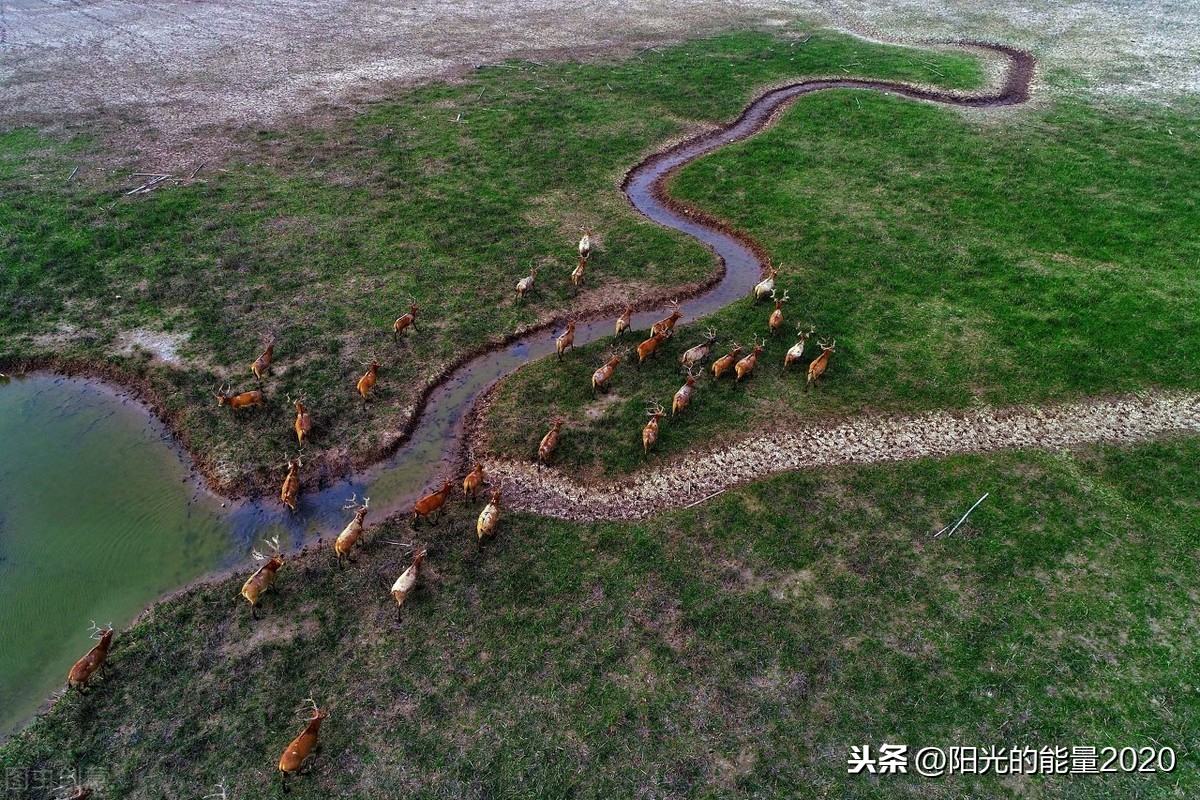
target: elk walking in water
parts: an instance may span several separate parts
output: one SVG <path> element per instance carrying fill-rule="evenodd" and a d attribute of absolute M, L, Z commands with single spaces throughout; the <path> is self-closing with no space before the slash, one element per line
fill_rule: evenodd
<path fill-rule="evenodd" d="M 256 378 L 261 381 L 266 374 L 268 374 L 273 354 L 274 341 L 273 341 L 266 346 L 264 351 L 251 365 L 251 369 Z"/>
<path fill-rule="evenodd" d="M 366 373 L 356 382 L 356 388 L 359 393 L 365 402 L 377 381 L 377 375 L 380 365 L 377 360 L 373 359 Z"/>
<path fill-rule="evenodd" d="M 575 335 L 575 322 L 568 322 L 566 329 L 556 340 L 557 359 L 561 361 L 566 350 L 573 346 Z"/>
<path fill-rule="evenodd" d="M 421 310 L 416 303 L 415 299 L 410 296 L 410 311 L 404 314 L 395 320 L 393 327 L 395 336 L 399 337 L 404 330 L 410 327 L 415 331 L 417 314 Z"/>
<path fill-rule="evenodd" d="M 769 329 L 772 337 L 778 336 L 784 321 L 782 306 L 788 299 L 788 292 L 785 290 L 781 298 L 777 297 L 773 290 L 770 297 L 775 301 L 775 308 L 769 318 Z"/>
<path fill-rule="evenodd" d="M 632 304 L 626 306 L 623 312 L 617 319 L 615 325 L 615 336 L 620 337 L 625 331 L 629 329 L 634 308 Z"/>
<path fill-rule="evenodd" d="M 68 675 L 67 682 L 68 689 L 75 688 L 82 692 L 91 676 L 104 665 L 111 646 L 114 630 L 111 624 L 105 629 L 99 628 L 93 620 L 89 628 L 89 635 L 91 639 L 99 641 L 85 655 L 75 662 Z"/>
<path fill-rule="evenodd" d="M 280 497 L 282 503 L 288 507 L 290 511 L 295 512 L 297 499 L 300 486 L 300 481 L 298 475 L 298 468 L 303 465 L 299 454 L 297 458 L 294 462 L 289 459 L 286 464 L 288 470 L 281 488 Z"/>
<path fill-rule="evenodd" d="M 755 341 L 751 354 L 741 359 L 735 366 L 736 376 L 736 382 L 740 383 L 742 379 L 751 373 L 755 367 L 757 362 L 757 358 L 761 353 L 765 346 L 766 342 L 765 337 L 760 344 L 756 336 Z"/>
<path fill-rule="evenodd" d="M 273 555 L 269 558 L 258 550 L 253 550 L 253 557 L 257 560 L 265 562 L 245 581 L 239 594 L 249 602 L 253 620 L 258 618 L 257 609 L 262 594 L 273 582 L 279 569 L 283 566 L 284 561 L 279 551 L 279 541 L 277 536 L 269 542 L 273 549 Z"/>
<path fill-rule="evenodd" d="M 218 402 L 218 406 L 228 406 L 236 412 L 242 408 L 251 407 L 262 407 L 264 403 L 264 397 L 261 391 L 255 390 L 234 394 L 226 387 L 220 387 L 214 394 Z"/>
<path fill-rule="evenodd" d="M 311 707 L 311 715 L 303 731 L 291 742 L 281 757 L 278 766 L 284 794 L 289 792 L 288 778 L 300 773 L 307 764 L 317 747 L 320 727 L 328 715 L 326 711 L 319 709 L 313 698 L 306 698 L 304 702 Z"/>
<path fill-rule="evenodd" d="M 649 419 L 642 431 L 642 440 L 644 451 L 644 455 L 648 456 L 649 449 L 653 447 L 657 440 L 659 433 L 660 420 L 665 416 L 665 411 L 661 403 L 656 403 L 646 411 Z"/>
<path fill-rule="evenodd" d="M 402 622 L 401 608 L 407 598 L 415 588 L 419 575 L 422 563 L 427 553 L 425 548 L 415 554 L 412 564 L 402 573 L 391 587 L 390 592 L 397 603 L 397 622 Z"/>
<path fill-rule="evenodd" d="M 364 523 L 369 505 L 369 497 L 364 497 L 364 502 L 362 506 L 357 505 L 355 493 L 342 510 L 353 509 L 355 513 L 353 518 L 342 531 L 335 540 L 334 547 L 335 556 L 339 565 L 346 559 L 355 547 L 360 545 L 364 531 Z"/>
<path fill-rule="evenodd" d="M 743 347 L 735 342 L 728 354 L 714 361 L 712 365 L 712 370 L 714 381 L 719 380 L 722 374 L 734 365 L 744 350 Z"/>
<path fill-rule="evenodd" d="M 818 380 L 825 371 L 827 367 L 830 355 L 835 351 L 836 339 L 831 343 L 827 344 L 823 342 L 818 342 L 818 345 L 822 350 L 821 354 L 816 357 L 810 364 L 807 371 L 806 393 L 810 390 L 812 385 Z"/>
<path fill-rule="evenodd" d="M 549 465 L 549 460 L 558 443 L 560 430 L 564 423 L 563 419 L 555 419 L 550 429 L 544 436 L 540 442 L 537 453 L 538 471 L 540 472 L 543 464 Z"/>
<path fill-rule="evenodd" d="M 788 350 L 785 356 L 784 369 L 788 369 L 793 363 L 799 362 L 803 354 L 805 343 L 815 331 L 815 328 L 805 332 L 802 325 L 797 327 L 797 335 L 798 339 L 797 343 Z"/>

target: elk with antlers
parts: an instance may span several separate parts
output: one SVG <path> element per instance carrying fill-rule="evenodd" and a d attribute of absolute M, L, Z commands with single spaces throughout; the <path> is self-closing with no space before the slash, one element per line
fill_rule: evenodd
<path fill-rule="evenodd" d="M 521 279 L 516 285 L 516 297 L 519 299 L 524 299 L 525 295 L 533 288 L 537 272 L 537 268 L 531 268 L 529 275 Z"/>
<path fill-rule="evenodd" d="M 674 332 L 675 325 L 683 315 L 681 306 L 677 300 L 670 301 L 671 309 L 671 314 L 667 317 L 660 320 L 652 325 L 650 332 L 653 335 L 661 332 L 665 332 L 669 335 Z"/>
<path fill-rule="evenodd" d="M 270 541 L 274 554 L 269 558 L 258 550 L 253 550 L 253 556 L 256 560 L 265 562 L 244 582 L 240 595 L 248 601 L 251 607 L 253 620 L 258 618 L 257 611 L 261 595 L 273 582 L 279 569 L 283 566 L 284 561 L 279 551 L 279 541 L 277 536 Z"/>
<path fill-rule="evenodd" d="M 452 481 L 446 481 L 441 488 L 419 499 L 413 506 L 413 522 L 414 528 L 420 518 L 427 520 L 433 513 L 437 512 L 440 519 L 440 512 L 449 496 L 453 483 Z"/>
<path fill-rule="evenodd" d="M 89 636 L 94 640 L 98 639 L 98 643 L 90 649 L 88 653 L 75 662 L 69 673 L 67 681 L 68 689 L 76 688 L 82 691 L 90 678 L 105 662 L 110 649 L 114 630 L 111 624 L 105 629 L 98 628 L 93 620 L 89 628 Z"/>
<path fill-rule="evenodd" d="M 683 411 L 687 406 L 690 401 L 694 388 L 696 378 L 690 368 L 685 383 L 674 395 L 672 409 L 672 417 Z"/>
<path fill-rule="evenodd" d="M 654 446 L 658 438 L 660 421 L 665 415 L 665 411 L 661 403 L 656 403 L 646 410 L 647 415 L 649 419 L 642 431 L 642 439 L 644 451 L 644 455 L 648 455 L 649 449 Z"/>
<path fill-rule="evenodd" d="M 617 319 L 615 325 L 615 336 L 620 337 L 630 327 L 632 315 L 635 307 L 630 303 Z"/>
<path fill-rule="evenodd" d="M 266 374 L 268 373 L 273 355 L 274 341 L 268 343 L 264 351 L 251 365 L 251 369 L 256 378 L 261 381 Z"/>
<path fill-rule="evenodd" d="M 659 345 L 670 336 L 670 330 L 661 330 L 639 344 L 636 349 L 638 360 L 637 365 L 639 369 L 643 362 L 648 358 L 655 353 Z"/>
<path fill-rule="evenodd" d="M 714 328 L 710 327 L 706 331 L 706 337 L 704 342 L 693 347 L 684 352 L 680 359 L 680 364 L 685 371 L 690 371 L 696 367 L 707 358 L 711 350 L 717 339 L 717 335 Z"/>
<path fill-rule="evenodd" d="M 540 472 L 543 464 L 549 465 L 549 460 L 558 443 L 560 430 L 564 423 L 564 419 L 558 418 L 554 420 L 550 429 L 540 441 L 537 452 L 538 471 Z"/>
<path fill-rule="evenodd" d="M 774 267 L 768 267 L 768 276 L 757 284 L 753 290 L 753 295 L 756 303 L 773 293 L 775 288 L 775 280 L 778 270 Z"/>
<path fill-rule="evenodd" d="M 556 340 L 556 347 L 558 360 L 561 361 L 566 350 L 573 346 L 575 335 L 575 322 L 568 322 L 566 329 Z"/>
<path fill-rule="evenodd" d="M 299 454 L 295 461 L 288 459 L 287 464 L 288 470 L 281 488 L 280 496 L 281 502 L 286 505 L 294 514 L 300 485 L 300 481 L 298 475 L 298 468 L 303 465 Z"/>
<path fill-rule="evenodd" d="M 301 772 L 317 747 L 319 730 L 323 721 L 327 716 L 327 712 L 320 709 L 312 698 L 306 698 L 304 703 L 311 705 L 311 715 L 303 731 L 291 742 L 281 757 L 278 766 L 284 793 L 289 792 L 288 778 Z M 302 710 L 308 710 L 303 705 Z"/>
<path fill-rule="evenodd" d="M 300 400 L 292 401 L 290 394 L 288 397 L 289 402 L 294 402 L 296 413 L 296 417 L 294 423 L 294 429 L 298 439 L 299 444 L 302 448 L 306 438 L 311 434 L 312 426 L 311 416 L 303 403 L 303 395 Z"/>
<path fill-rule="evenodd" d="M 264 397 L 262 392 L 257 390 L 234 394 L 226 387 L 219 387 L 217 391 L 213 393 L 218 401 L 218 406 L 228 406 L 235 411 L 248 407 L 262 407 L 264 403 Z"/>
<path fill-rule="evenodd" d="M 477 520 L 477 538 L 481 547 L 484 537 L 490 538 L 494 536 L 499 517 L 499 503 L 502 492 L 502 487 L 498 487 L 492 492 L 490 501 L 481 512 Z"/>
<path fill-rule="evenodd" d="M 775 302 L 775 308 L 769 318 L 769 329 L 773 337 L 778 335 L 782 327 L 784 320 L 782 310 L 782 306 L 788 299 L 788 292 L 785 290 L 782 297 L 776 297 L 776 293 L 772 289 L 771 297 Z"/>
<path fill-rule="evenodd" d="M 818 346 L 823 350 L 810 364 L 807 371 L 806 394 L 816 380 L 820 378 L 825 371 L 827 367 L 830 355 L 835 351 L 836 339 L 831 343 L 827 344 L 823 342 L 818 342 Z"/>
<path fill-rule="evenodd" d="M 397 615 L 397 621 L 401 622 L 401 607 L 416 585 L 422 563 L 426 556 L 427 550 L 423 549 L 415 554 L 413 562 L 398 578 L 392 586 L 390 592 L 398 604 Z"/>
<path fill-rule="evenodd" d="M 377 360 L 373 359 L 366 373 L 356 382 L 356 388 L 365 402 L 377 381 L 377 375 L 380 365 Z"/>
<path fill-rule="evenodd" d="M 477 495 L 479 488 L 483 485 L 485 478 L 483 466 L 481 462 L 475 462 L 473 469 L 466 476 L 463 481 L 463 487 L 464 499 L 468 498 L 475 499 Z"/>
<path fill-rule="evenodd" d="M 581 258 L 571 275 L 572 284 L 576 293 L 577 294 L 582 284 L 585 268 L 588 262 L 586 258 Z"/>
<path fill-rule="evenodd" d="M 592 250 L 591 237 L 592 230 L 586 227 L 582 229 L 583 234 L 578 244 L 578 252 L 581 259 L 585 260 L 589 258 Z"/>
<path fill-rule="evenodd" d="M 339 565 L 343 563 L 343 559 L 348 559 L 350 553 L 354 547 L 360 545 L 364 529 L 364 522 L 369 506 L 369 497 L 365 497 L 362 506 L 358 506 L 356 502 L 356 495 L 355 493 L 342 510 L 353 509 L 355 513 L 351 522 L 343 529 L 334 542 L 334 552 Z"/>
<path fill-rule="evenodd" d="M 399 337 L 404 330 L 410 327 L 415 331 L 417 314 L 421 310 L 416 303 L 415 299 L 410 296 L 410 311 L 404 314 L 395 320 L 393 327 L 395 336 Z"/>
<path fill-rule="evenodd" d="M 802 325 L 797 327 L 797 335 L 798 339 L 797 343 L 788 350 L 785 356 L 784 370 L 788 369 L 792 364 L 798 362 L 802 356 L 806 342 L 816 330 L 811 328 L 805 333 Z"/>
<path fill-rule="evenodd" d="M 719 380 L 722 374 L 735 364 L 744 349 L 743 347 L 735 342 L 728 354 L 714 361 L 712 365 L 712 370 L 714 381 Z"/>
<path fill-rule="evenodd" d="M 765 338 L 760 342 L 755 336 L 753 349 L 751 353 L 737 362 L 735 366 L 736 376 L 736 382 L 740 383 L 743 378 L 752 372 L 757 362 L 757 358 L 765 347 L 766 342 Z"/>
<path fill-rule="evenodd" d="M 593 395 L 611 379 L 616 367 L 620 361 L 620 355 L 613 354 L 607 362 L 594 372 L 591 380 Z"/>

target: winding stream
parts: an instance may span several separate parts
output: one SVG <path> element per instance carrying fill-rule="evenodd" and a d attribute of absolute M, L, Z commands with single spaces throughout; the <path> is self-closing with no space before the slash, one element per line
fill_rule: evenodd
<path fill-rule="evenodd" d="M 341 507 L 351 493 L 370 496 L 373 521 L 403 510 L 456 465 L 465 417 L 489 386 L 526 363 L 554 353 L 554 331 L 544 329 L 466 363 L 433 389 L 411 438 L 386 462 L 317 493 L 302 495 L 294 517 L 273 497 L 226 507 L 188 476 L 188 466 L 161 426 L 127 398 L 94 383 L 51 376 L 34 376 L 0 385 L 0 736 L 22 722 L 61 681 L 71 663 L 90 646 L 84 631 L 89 621 L 125 623 L 162 593 L 243 558 L 256 539 L 278 533 L 293 545 L 313 535 L 338 531 L 348 519 Z M 1009 64 L 1002 87 L 990 94 L 957 94 L 893 82 L 862 79 L 813 79 L 771 90 L 752 102 L 737 120 L 650 157 L 628 173 L 622 188 L 633 208 L 657 223 L 689 235 L 711 249 L 723 267 L 719 282 L 685 303 L 682 324 L 708 315 L 748 295 L 765 268 L 753 241 L 699 212 L 681 208 L 667 197 L 665 188 L 672 175 L 686 164 L 725 145 L 745 140 L 766 127 L 777 113 L 804 94 L 829 89 L 868 89 L 921 100 L 968 107 L 1012 105 L 1026 101 L 1034 63 L 1030 55 L 1000 45 L 966 44 L 1004 56 Z M 583 345 L 612 335 L 612 318 L 608 315 L 576 323 L 576 344 Z M 644 330 L 664 314 L 660 306 L 635 313 L 632 327 Z M 54 455 L 70 447 L 71 459 Z"/>

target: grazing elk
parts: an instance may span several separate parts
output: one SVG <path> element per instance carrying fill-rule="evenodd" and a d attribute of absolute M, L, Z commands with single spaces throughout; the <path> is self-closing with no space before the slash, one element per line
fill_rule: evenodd
<path fill-rule="evenodd" d="M 312 429 L 312 419 L 307 409 L 303 403 L 303 396 L 300 400 L 292 401 L 289 395 L 288 402 L 294 402 L 296 413 L 296 417 L 294 423 L 294 429 L 298 439 L 299 444 L 302 448 L 306 438 L 310 436 Z"/>
<path fill-rule="evenodd" d="M 441 511 L 449 495 L 454 482 L 446 481 L 441 488 L 419 499 L 413 506 L 413 526 L 415 527 L 419 519 L 429 520 L 430 516 L 437 512 L 440 519 Z"/>
<path fill-rule="evenodd" d="M 775 301 L 775 308 L 772 312 L 769 318 L 769 329 L 772 337 L 778 336 L 784 321 L 782 306 L 788 299 L 788 292 L 785 290 L 782 297 L 776 297 L 774 289 L 771 294 L 771 298 Z"/>
<path fill-rule="evenodd" d="M 593 395 L 611 379 L 616 367 L 620 361 L 620 355 L 613 354 L 606 363 L 594 372 L 591 380 L 593 392 Z"/>
<path fill-rule="evenodd" d="M 415 554 L 413 562 L 398 578 L 392 586 L 390 592 L 397 603 L 397 623 L 402 622 L 401 607 L 416 585 L 422 563 L 426 556 L 427 550 L 423 549 Z"/>
<path fill-rule="evenodd" d="M 806 342 L 816 330 L 814 329 L 805 332 L 802 325 L 797 327 L 797 333 L 798 341 L 786 352 L 784 367 L 785 370 L 801 359 Z"/>
<path fill-rule="evenodd" d="M 481 462 L 475 462 L 473 469 L 466 476 L 463 481 L 463 489 L 464 499 L 468 498 L 475 499 L 477 495 L 479 488 L 483 485 L 485 478 L 483 466 Z"/>
<path fill-rule="evenodd" d="M 687 406 L 690 401 L 693 392 L 696 379 L 694 374 L 689 370 L 685 384 L 675 393 L 672 406 L 672 417 L 683 411 Z"/>
<path fill-rule="evenodd" d="M 219 387 L 214 395 L 218 401 L 218 406 L 228 406 L 235 411 L 248 407 L 262 407 L 264 403 L 264 397 L 262 392 L 257 390 L 234 394 L 226 387 Z"/>
<path fill-rule="evenodd" d="M 676 324 L 683 315 L 681 307 L 677 300 L 671 300 L 671 314 L 667 317 L 653 324 L 650 331 L 652 335 L 662 332 L 669 334 L 673 333 Z"/>
<path fill-rule="evenodd" d="M 756 365 L 758 356 L 760 355 L 765 346 L 766 342 L 765 337 L 760 344 L 757 337 L 755 337 L 753 350 L 749 355 L 743 358 L 735 364 L 736 378 L 736 383 L 740 383 L 742 379 L 751 373 Z"/>
<path fill-rule="evenodd" d="M 577 294 L 581 286 L 584 275 L 585 268 L 588 262 L 586 258 L 581 258 L 571 275 L 571 280 L 576 293 Z"/>
<path fill-rule="evenodd" d="M 539 473 L 543 464 L 548 465 L 551 456 L 558 443 L 559 439 L 560 430 L 565 421 L 559 418 L 554 420 L 550 429 L 541 440 L 538 447 L 537 454 L 538 469 Z"/>
<path fill-rule="evenodd" d="M 279 569 L 283 566 L 284 561 L 279 551 L 279 541 L 277 536 L 270 541 L 273 549 L 273 555 L 269 558 L 258 550 L 253 550 L 253 557 L 257 560 L 265 562 L 245 581 L 239 594 L 248 601 L 251 607 L 253 620 L 258 618 L 257 611 L 261 595 L 273 582 Z"/>
<path fill-rule="evenodd" d="M 778 269 L 774 267 L 768 267 L 768 276 L 757 284 L 753 290 L 753 294 L 755 303 L 772 294 L 775 288 L 775 279 L 777 275 Z"/>
<path fill-rule="evenodd" d="M 818 380 L 825 371 L 827 367 L 830 355 L 835 351 L 836 339 L 831 343 L 827 344 L 823 342 L 818 342 L 818 346 L 823 350 L 809 365 L 807 372 L 806 394 L 817 379 Z"/>
<path fill-rule="evenodd" d="M 629 304 L 617 319 L 615 325 L 615 336 L 620 337 L 625 331 L 629 329 L 634 308 L 633 304 Z"/>
<path fill-rule="evenodd" d="M 533 288 L 537 272 L 537 268 L 531 268 L 529 275 L 521 279 L 516 285 L 516 297 L 519 299 L 524 299 L 525 295 Z"/>
<path fill-rule="evenodd" d="M 342 510 L 354 509 L 354 517 L 336 538 L 334 544 L 334 552 L 339 565 L 343 564 L 343 559 L 348 559 L 350 553 L 354 547 L 360 545 L 364 529 L 364 522 L 369 506 L 369 497 L 364 497 L 364 502 L 362 506 L 357 505 L 355 493 Z"/>
<path fill-rule="evenodd" d="M 650 338 L 645 340 L 638 345 L 636 349 L 638 360 L 637 365 L 639 369 L 643 362 L 648 358 L 655 353 L 659 345 L 670 336 L 669 330 L 663 330 L 653 334 Z"/>
<path fill-rule="evenodd" d="M 300 481 L 298 475 L 298 468 L 303 465 L 299 454 L 295 461 L 288 459 L 287 464 L 288 470 L 281 488 L 280 496 L 281 502 L 286 505 L 294 514 L 300 485 Z"/>
<path fill-rule="evenodd" d="M 558 360 L 561 361 L 566 350 L 573 346 L 575 335 L 575 322 L 568 322 L 566 329 L 556 340 L 556 347 Z"/>
<path fill-rule="evenodd" d="M 743 347 L 735 342 L 728 354 L 714 361 L 712 365 L 712 370 L 714 381 L 719 380 L 722 374 L 734 365 L 744 350 Z"/>
<path fill-rule="evenodd" d="M 696 367 L 702 362 L 707 359 L 717 339 L 715 328 L 709 327 L 706 331 L 704 342 L 691 348 L 684 352 L 680 359 L 680 363 L 683 369 L 689 372 Z"/>
<path fill-rule="evenodd" d="M 656 403 L 646 411 L 649 419 L 642 431 L 642 440 L 644 451 L 644 455 L 648 456 L 649 449 L 654 446 L 658 438 L 660 421 L 665 415 L 665 411 L 661 403 Z"/>
<path fill-rule="evenodd" d="M 477 520 L 477 538 L 481 547 L 484 537 L 490 538 L 494 536 L 499 517 L 499 503 L 503 489 L 499 487 L 492 492 L 490 501 L 481 512 Z"/>
<path fill-rule="evenodd" d="M 320 709 L 312 698 L 306 698 L 304 702 L 311 706 L 311 715 L 304 730 L 291 742 L 281 757 L 278 766 L 284 793 L 289 793 L 288 778 L 299 773 L 306 765 L 317 747 L 319 731 L 322 723 L 327 716 L 327 712 Z"/>
<path fill-rule="evenodd" d="M 592 248 L 591 241 L 591 228 L 582 228 L 583 234 L 578 244 L 578 252 L 581 259 L 586 260 L 590 257 Z"/>
<path fill-rule="evenodd" d="M 265 375 L 269 372 L 269 370 L 273 355 L 274 342 L 272 340 L 266 347 L 264 351 L 251 365 L 251 369 L 256 378 L 261 381 Z"/>
<path fill-rule="evenodd" d="M 374 358 L 366 373 L 356 382 L 356 388 L 365 402 L 377 381 L 377 375 L 380 365 Z"/>
<path fill-rule="evenodd" d="M 415 331 L 417 315 L 421 308 L 416 303 L 415 299 L 410 296 L 410 311 L 404 314 L 395 320 L 393 327 L 395 336 L 399 337 L 404 330 L 410 327 Z"/>
<path fill-rule="evenodd" d="M 111 624 L 105 629 L 98 628 L 93 620 L 89 629 L 89 637 L 99 641 L 89 651 L 74 664 L 69 673 L 67 680 L 68 689 L 75 688 L 82 692 L 91 676 L 102 667 L 105 662 L 110 649 L 114 630 Z"/>

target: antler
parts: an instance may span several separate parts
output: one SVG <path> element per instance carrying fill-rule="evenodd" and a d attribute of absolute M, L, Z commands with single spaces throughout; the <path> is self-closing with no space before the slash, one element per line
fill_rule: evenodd
<path fill-rule="evenodd" d="M 278 554 L 280 549 L 279 544 L 279 536 L 277 535 L 268 540 L 263 540 L 265 545 L 266 544 L 270 545 L 274 554 Z M 264 560 L 268 560 L 268 556 L 267 556 L 257 549 L 253 549 L 252 554 L 253 558 L 260 561 Z"/>
<path fill-rule="evenodd" d="M 218 800 L 228 800 L 227 795 L 227 789 L 223 778 L 216 786 L 217 792 L 215 793 L 204 796 L 203 800 L 209 800 L 209 798 L 215 798 Z"/>
<path fill-rule="evenodd" d="M 648 407 L 647 416 L 653 417 L 665 415 L 665 410 L 662 404 L 656 401 L 652 405 Z"/>
<path fill-rule="evenodd" d="M 311 711 L 314 715 L 320 710 L 316 702 L 311 696 L 303 699 L 300 706 L 297 710 L 297 713 Z"/>
<path fill-rule="evenodd" d="M 784 290 L 783 296 L 780 300 L 780 302 L 787 302 L 788 300 L 788 291 Z"/>
<path fill-rule="evenodd" d="M 345 510 L 353 508 L 357 508 L 357 497 L 355 492 L 352 496 L 342 508 Z"/>
<path fill-rule="evenodd" d="M 717 337 L 716 328 L 709 326 L 706 330 L 706 338 L 708 339 L 715 340 Z"/>
<path fill-rule="evenodd" d="M 754 347 L 761 347 L 765 348 L 767 341 L 765 337 L 761 338 L 761 344 L 759 338 L 756 334 L 754 337 Z"/>

